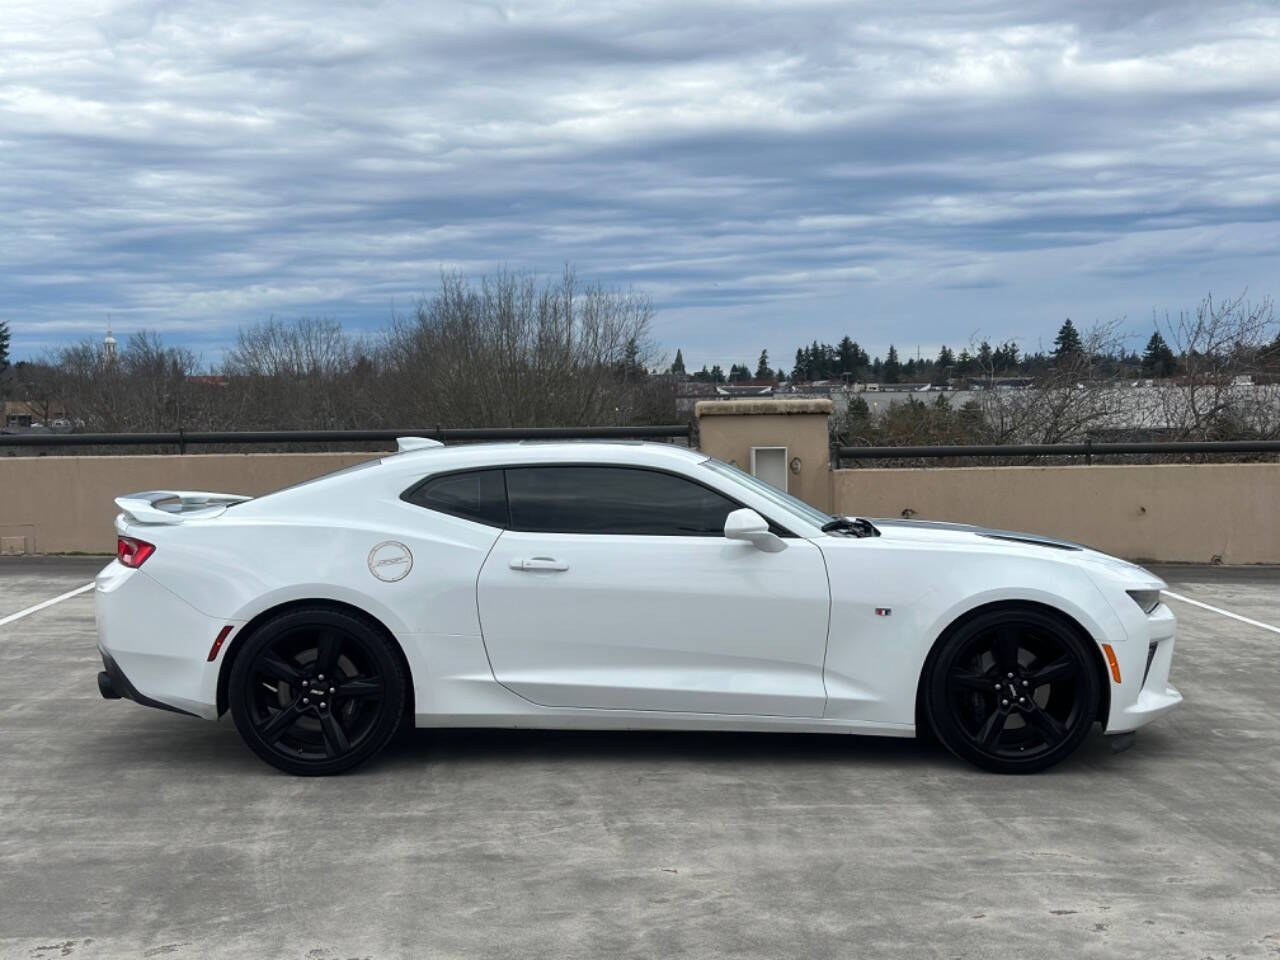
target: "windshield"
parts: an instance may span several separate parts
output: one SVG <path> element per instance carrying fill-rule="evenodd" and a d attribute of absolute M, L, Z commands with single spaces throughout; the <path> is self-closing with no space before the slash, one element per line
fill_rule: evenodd
<path fill-rule="evenodd" d="M 799 515 L 814 525 L 820 527 L 831 520 L 831 516 L 820 511 L 801 500 L 746 472 L 735 466 L 713 458 L 702 461 L 702 465 L 715 472 L 733 480 L 763 497 L 795 514 Z"/>

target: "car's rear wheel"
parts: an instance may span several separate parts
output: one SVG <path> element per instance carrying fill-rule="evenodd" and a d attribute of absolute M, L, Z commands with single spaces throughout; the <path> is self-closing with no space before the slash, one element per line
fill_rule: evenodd
<path fill-rule="evenodd" d="M 925 703 L 930 724 L 941 742 L 956 755 L 986 769 L 1002 773 L 1031 773 L 1047 768 L 1071 754 L 1087 736 L 1098 713 L 1101 690 L 1095 659 L 1079 632 L 1053 615 L 1030 608 L 1004 608 L 985 613 L 961 625 L 943 640 L 926 678 Z"/>
<path fill-rule="evenodd" d="M 395 734 L 404 712 L 406 678 L 399 659 L 389 644 L 393 642 L 367 620 L 333 609 L 317 607 L 294 609 L 262 625 L 247 638 L 232 667 L 229 683 L 230 710 L 237 728 L 249 747 L 271 765 L 295 775 L 326 775 L 347 771 L 377 754 Z"/>

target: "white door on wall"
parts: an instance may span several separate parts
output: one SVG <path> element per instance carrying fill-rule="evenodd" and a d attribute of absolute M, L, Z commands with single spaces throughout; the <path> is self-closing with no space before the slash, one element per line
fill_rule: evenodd
<path fill-rule="evenodd" d="M 756 477 L 786 492 L 788 484 L 787 447 L 753 447 L 751 451 L 751 471 Z"/>

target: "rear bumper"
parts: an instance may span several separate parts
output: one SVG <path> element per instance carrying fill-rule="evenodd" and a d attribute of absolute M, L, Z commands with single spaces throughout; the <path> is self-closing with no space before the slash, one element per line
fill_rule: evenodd
<path fill-rule="evenodd" d="M 197 610 L 141 571 L 129 569 L 114 561 L 98 575 L 94 594 L 99 649 L 103 656 L 107 682 L 99 687 L 109 699 L 113 693 L 138 703 L 210 719 L 217 719 L 217 683 L 226 645 L 211 663 L 208 658 L 213 641 L 229 621 L 214 619 Z"/>
<path fill-rule="evenodd" d="M 104 699 L 128 699 L 138 704 L 190 716 L 198 716 L 185 710 L 150 698 L 140 693 L 112 658 L 104 652 L 100 651 L 105 669 L 98 674 L 97 680 L 100 693 Z"/>

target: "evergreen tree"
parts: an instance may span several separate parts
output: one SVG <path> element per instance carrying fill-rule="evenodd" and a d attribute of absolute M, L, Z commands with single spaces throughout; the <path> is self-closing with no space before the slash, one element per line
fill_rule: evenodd
<path fill-rule="evenodd" d="M 944 344 L 940 349 L 936 362 L 937 366 L 940 368 L 939 375 L 946 375 L 946 368 L 954 367 L 955 363 L 955 357 L 951 349 Z"/>
<path fill-rule="evenodd" d="M 802 381 L 807 379 L 807 362 L 804 350 L 797 348 L 795 358 L 795 364 L 793 368 L 791 379 L 794 381 Z"/>
<path fill-rule="evenodd" d="M 954 373 L 959 376 L 968 376 L 973 374 L 975 367 L 975 362 L 973 357 L 967 349 L 962 349 L 956 360 Z"/>
<path fill-rule="evenodd" d="M 1262 353 L 1261 358 L 1269 367 L 1280 366 L 1280 332 L 1278 332 L 1276 338 L 1269 347 L 1265 348 Z"/>
<path fill-rule="evenodd" d="M 639 361 L 639 345 L 636 337 L 632 337 L 627 340 L 624 349 L 624 355 L 619 372 L 625 376 L 632 376 L 646 373 Z"/>
<path fill-rule="evenodd" d="M 6 321 L 0 320 L 0 373 L 4 372 L 9 366 L 9 352 L 11 337 L 9 326 Z"/>
<path fill-rule="evenodd" d="M 704 364 L 700 371 L 694 374 L 693 378 L 695 381 L 708 383 L 712 381 L 711 373 L 705 364 Z"/>
<path fill-rule="evenodd" d="M 710 382 L 718 384 L 724 383 L 726 378 L 722 368 L 717 364 L 712 366 L 709 376 Z"/>
<path fill-rule="evenodd" d="M 876 356 L 872 364 L 872 372 L 874 377 L 877 381 L 881 381 L 883 376 L 883 364 L 881 358 Z"/>
<path fill-rule="evenodd" d="M 755 379 L 762 380 L 766 380 L 771 379 L 772 375 L 767 349 L 761 352 L 755 374 Z"/>
<path fill-rule="evenodd" d="M 851 376 L 856 376 L 859 365 L 859 347 L 847 334 L 840 341 L 837 347 L 837 372 L 841 375 L 847 374 Z"/>
<path fill-rule="evenodd" d="M 991 372 L 993 368 L 993 350 L 990 344 L 987 340 L 983 340 L 979 346 L 978 353 L 976 359 L 981 373 L 986 374 Z"/>
<path fill-rule="evenodd" d="M 675 375 L 685 375 L 686 371 L 681 349 L 677 349 L 676 355 L 671 367 L 670 372 Z"/>
<path fill-rule="evenodd" d="M 886 359 L 884 363 L 882 372 L 883 382 L 891 384 L 899 382 L 901 367 L 895 345 L 890 344 Z"/>
<path fill-rule="evenodd" d="M 1005 341 L 994 350 L 992 356 L 992 364 L 996 370 L 1010 372 L 1015 371 L 1018 365 L 1020 351 L 1016 343 L 1012 341 Z"/>
<path fill-rule="evenodd" d="M 824 351 L 822 345 L 815 339 L 809 349 L 810 365 L 810 375 L 811 379 L 825 379 L 828 375 L 828 371 L 826 367 Z"/>
<path fill-rule="evenodd" d="M 1158 330 L 1152 333 L 1141 359 L 1141 367 L 1144 375 L 1151 377 L 1166 377 L 1173 373 L 1176 367 L 1176 357 Z"/>
<path fill-rule="evenodd" d="M 1062 361 L 1082 353 L 1083 346 L 1080 336 L 1069 317 L 1060 328 L 1054 342 L 1055 347 L 1053 355 L 1056 361 Z"/>

